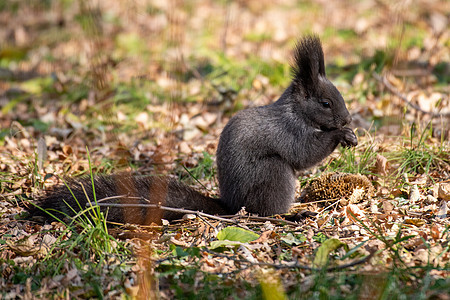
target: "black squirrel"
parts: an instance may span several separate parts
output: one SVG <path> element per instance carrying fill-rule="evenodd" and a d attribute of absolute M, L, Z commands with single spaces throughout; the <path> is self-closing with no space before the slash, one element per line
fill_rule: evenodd
<path fill-rule="evenodd" d="M 94 178 L 96 199 L 123 195 L 124 197 L 109 201 L 123 204 L 134 204 L 159 203 L 163 206 L 201 211 L 212 214 L 234 214 L 245 206 L 247 212 L 265 216 L 287 212 L 295 197 L 296 176 L 294 172 L 309 168 L 323 160 L 340 144 L 346 147 L 357 146 L 357 138 L 352 130 L 345 126 L 351 122 L 351 117 L 341 95 L 335 86 L 326 78 L 323 52 L 319 38 L 315 36 L 307 36 L 300 40 L 295 47 L 292 69 L 293 78 L 291 83 L 278 100 L 270 105 L 246 109 L 233 116 L 223 130 L 219 142 L 216 156 L 220 194 L 220 199 L 211 198 L 200 193 L 173 178 L 152 176 L 146 177 L 133 176 L 129 174 L 101 175 Z M 57 210 L 72 216 L 81 209 L 74 199 L 74 194 L 83 209 L 87 203 L 86 194 L 92 203 L 94 199 L 90 177 L 77 182 L 73 181 L 68 182 L 73 194 L 65 186 L 60 186 L 39 199 L 36 204 L 42 208 L 48 209 L 58 217 L 62 216 Z M 138 207 L 130 207 L 124 208 L 110 207 L 108 211 L 108 221 L 144 224 L 159 222 L 162 218 L 171 220 L 180 217 L 180 213 L 157 209 Z M 42 216 L 46 219 L 52 218 L 37 207 L 29 207 L 30 216 Z M 69 209 L 68 204 L 76 211 Z"/>

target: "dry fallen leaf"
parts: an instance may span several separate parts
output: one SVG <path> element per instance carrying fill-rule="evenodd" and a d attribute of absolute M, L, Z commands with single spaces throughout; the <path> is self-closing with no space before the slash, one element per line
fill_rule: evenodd
<path fill-rule="evenodd" d="M 437 213 L 436 214 L 437 217 L 443 219 L 447 218 L 447 213 L 448 209 L 447 202 L 448 201 L 442 200 L 439 205 L 439 208 Z"/>
<path fill-rule="evenodd" d="M 6 243 L 8 245 L 9 249 L 15 253 L 20 256 L 30 256 L 35 254 L 39 252 L 40 251 L 40 247 L 39 246 L 35 244 L 35 238 L 37 238 L 33 235 L 28 237 L 27 237 L 18 241 L 11 241 L 7 240 Z"/>
<path fill-rule="evenodd" d="M 266 241 L 270 238 L 273 238 L 274 232 L 273 230 L 269 230 L 265 231 L 260 235 L 258 239 L 255 240 L 250 242 L 251 243 L 259 243 L 268 242 Z"/>
<path fill-rule="evenodd" d="M 379 174 L 384 176 L 387 175 L 388 165 L 388 163 L 387 158 L 379 154 L 377 154 L 376 157 L 375 170 L 376 174 Z"/>
<path fill-rule="evenodd" d="M 352 223 L 356 223 L 359 224 L 359 221 L 365 220 L 366 218 L 365 214 L 358 206 L 354 204 L 349 204 L 345 209 L 345 215 L 348 220 L 351 220 Z"/>
<path fill-rule="evenodd" d="M 422 219 L 416 218 L 412 219 L 407 219 L 403 222 L 406 224 L 410 224 L 415 226 L 420 227 L 426 224 L 426 221 Z"/>
<path fill-rule="evenodd" d="M 383 210 L 385 214 L 390 214 L 392 211 L 394 207 L 392 203 L 391 202 L 391 201 L 386 200 L 382 202 L 382 204 Z"/>
<path fill-rule="evenodd" d="M 431 235 L 434 240 L 434 241 L 438 241 L 440 239 L 441 233 L 438 226 L 435 223 L 434 226 L 433 224 L 431 228 L 430 232 L 431 230 Z"/>
<path fill-rule="evenodd" d="M 440 183 L 438 189 L 438 198 L 442 199 L 443 200 L 449 201 L 450 199 L 450 183 Z"/>
<path fill-rule="evenodd" d="M 417 202 L 420 198 L 420 193 L 417 185 L 412 185 L 410 189 L 409 198 L 411 202 L 412 203 L 413 203 Z"/>
<path fill-rule="evenodd" d="M 36 146 L 33 140 L 41 135 L 40 121 L 50 125 L 45 137 L 48 155 L 46 163 L 47 173 L 71 176 L 89 170 L 85 145 L 89 145 L 95 170 L 102 173 L 104 157 L 112 161 L 110 172 L 130 157 L 137 171 L 147 174 L 153 171 L 152 162 L 172 164 L 174 157 L 181 152 L 192 158 L 205 150 L 215 154 L 218 136 L 230 116 L 242 108 L 268 104 L 278 98 L 288 78 L 279 78 L 278 64 L 287 65 L 287 48 L 299 33 L 291 24 L 300 18 L 306 27 L 312 20 L 317 34 L 344 19 L 344 27 L 358 34 L 348 37 L 336 34 L 324 42 L 324 52 L 331 61 L 344 57 L 340 71 L 347 73 L 345 65 L 363 63 L 375 53 L 383 54 L 392 41 L 392 23 L 385 20 L 397 9 L 371 1 L 356 1 L 351 7 L 338 1 L 332 3 L 333 18 L 321 18 L 321 9 L 311 13 L 291 1 L 283 1 L 283 5 L 268 1 L 239 1 L 230 5 L 211 5 L 210 1 L 197 2 L 194 10 L 166 1 L 154 1 L 151 12 L 129 18 L 135 12 L 148 10 L 146 1 L 135 1 L 130 12 L 128 1 L 111 6 L 109 1 L 99 0 L 95 23 L 100 29 L 94 41 L 73 25 L 80 13 L 76 6 L 73 14 L 64 14 L 63 25 L 49 26 L 61 12 L 59 7 L 33 10 L 32 18 L 22 17 L 29 12 L 27 1 L 18 1 L 17 12 L 9 15 L 7 7 L 3 31 L 12 46 L 27 49 L 25 58 L 5 62 L 0 69 L 0 74 L 9 73 L 6 80 L 0 82 L 2 116 L 0 120 L 3 129 L 11 127 L 9 134 L 0 136 L 0 168 L 6 179 L 0 186 L 8 189 L 8 201 L 28 192 L 34 175 L 27 169 L 34 164 Z M 397 245 L 407 263 L 420 273 L 424 264 L 448 262 L 450 254 L 440 249 L 441 257 L 425 253 L 423 238 L 429 243 L 443 243 L 450 218 L 436 220 L 429 230 L 418 220 L 407 220 L 416 225 L 400 226 L 411 208 L 427 221 L 433 220 L 422 213 L 446 214 L 443 200 L 448 203 L 448 191 L 438 197 L 439 183 L 432 195 L 420 194 L 436 182 L 447 180 L 449 169 L 430 166 L 431 173 L 417 175 L 407 171 L 411 184 L 416 184 L 420 192 L 408 201 L 403 188 L 394 189 L 391 174 L 404 160 L 392 158 L 410 146 L 404 143 L 409 124 L 428 119 L 381 86 L 373 85 L 366 72 L 358 72 L 351 82 L 344 78 L 339 88 L 349 96 L 349 107 L 368 131 L 368 121 L 380 116 L 383 121 L 376 134 L 376 148 L 366 148 L 373 142 L 370 131 L 360 135 L 360 145 L 355 151 L 356 156 L 368 149 L 378 154 L 373 172 L 378 176 L 378 195 L 370 202 L 356 206 L 330 207 L 318 222 L 312 218 L 301 219 L 298 229 L 276 223 L 240 220 L 241 224 L 263 233 L 242 255 L 250 260 L 281 265 L 292 261 L 288 246 L 278 247 L 287 230 L 301 230 L 308 242 L 292 249 L 293 262 L 307 264 L 319 244 L 314 237 L 323 233 L 329 237 L 344 238 L 353 245 L 369 239 L 358 251 L 367 251 L 371 245 L 379 251 L 376 262 L 360 265 L 364 283 L 360 289 L 362 298 L 380 297 L 380 286 L 385 283 L 395 260 L 383 242 L 374 239 L 349 213 L 370 219 L 379 225 L 380 234 L 394 235 L 401 229 L 403 234 L 417 236 Z M 146 289 L 150 290 L 150 267 L 143 262 L 154 256 L 151 269 L 170 255 L 171 240 L 183 246 L 207 248 L 216 228 L 222 228 L 221 222 L 211 221 L 207 224 L 197 219 L 171 223 L 163 220 L 163 231 L 154 234 L 163 237 L 158 245 L 151 234 L 129 229 L 116 228 L 134 244 L 150 250 L 140 257 L 141 266 L 132 268 L 117 284 L 117 272 L 97 261 L 95 287 L 82 277 L 92 262 L 88 258 L 78 274 L 69 260 L 61 270 L 62 275 L 40 281 L 32 273 L 25 283 L 12 284 L 11 278 L 19 278 L 15 267 L 7 266 L 0 288 L 6 298 L 31 297 L 31 283 L 34 294 L 46 299 L 56 294 L 74 298 L 99 294 L 111 299 L 119 298 L 124 288 L 131 297 L 146 296 Z M 417 60 L 425 60 L 432 68 L 447 58 L 446 42 L 448 22 L 442 1 L 418 1 L 416 10 L 398 10 L 411 26 L 405 29 L 405 39 L 418 26 L 423 34 L 422 45 L 407 45 L 398 50 L 398 64 L 393 65 L 389 81 L 408 100 L 426 110 L 448 112 L 450 107 L 444 88 L 432 86 L 442 70 L 415 69 Z M 239 272 L 236 282 L 229 276 L 224 277 L 226 285 L 239 293 L 237 297 L 247 298 L 238 280 L 253 279 L 257 265 L 247 269 L 224 251 L 219 257 L 205 251 L 199 260 L 190 255 L 182 258 L 177 273 L 187 266 L 192 270 L 200 263 L 204 272 Z M 312 286 L 321 288 L 317 277 L 301 270 L 283 268 L 263 274 L 262 283 L 252 281 L 266 297 L 281 298 L 298 287 L 307 294 Z M 162 274 L 155 287 L 162 299 L 174 299 L 173 285 L 181 293 L 184 288 L 201 292 L 207 275 L 193 276 L 194 286 L 178 280 L 180 274 L 170 273 L 169 277 Z M 38 79 L 48 76 L 52 78 L 51 86 L 37 86 L 42 93 L 10 98 L 7 93 L 23 81 L 13 77 L 18 71 L 28 75 L 35 72 Z M 437 117 L 431 120 L 434 135 L 423 140 L 431 152 L 442 136 L 447 142 L 450 131 Z M 432 290 L 416 289 L 431 297 L 448 299 L 446 291 L 434 290 L 436 280 L 448 277 L 448 272 L 441 268 L 428 271 Z M 352 280 L 326 292 L 337 298 L 347 298 L 355 290 Z M 143 40 L 146 49 L 129 52 L 122 46 L 123 35 Z M 29 246 L 43 244 L 42 251 L 52 244 L 52 237 L 37 233 L 25 222 L 27 234 L 38 236 Z M 11 208 L 1 205 L 1 231 L 8 236 L 13 227 L 8 218 Z M 79 83 L 89 82 L 98 75 L 106 80 L 108 89 L 105 93 Z M 56 39 L 49 48 L 46 34 L 49 27 L 55 33 L 62 29 L 68 39 Z M 250 54 L 253 60 L 264 59 L 263 70 L 251 70 L 245 60 Z M 402 281 L 392 278 L 394 284 L 417 287 L 417 273 Z M 37 259 L 29 256 L 12 258 L 28 268 Z M 209 55 L 218 51 L 225 52 L 227 60 L 217 60 Z M 120 26 L 104 23 L 104 15 L 113 16 Z M 111 57 L 112 65 L 98 66 L 96 60 Z M 6 245 L 0 256 L 18 256 Z M 399 248 L 408 243 L 420 259 L 414 260 L 414 253 Z M 244 72 L 244 78 L 235 78 L 232 67 Z M 112 135 L 122 142 L 119 148 L 109 141 Z M 230 85 L 237 86 L 238 97 L 228 91 Z M 212 21 L 227 26 L 215 26 L 220 32 L 208 25 Z M 167 28 L 171 28 L 170 44 L 167 48 Z M 175 135 L 175 141 L 168 144 L 166 135 Z M 421 135 L 418 129 L 411 138 L 412 143 Z M 308 205 L 312 212 L 321 213 L 317 206 Z M 342 226 L 341 217 L 346 216 L 345 221 L 354 225 Z M 362 48 L 354 53 L 355 40 Z M 349 197 L 359 198 L 357 188 Z M 61 97 L 71 99 L 84 98 L 74 101 L 62 101 Z M 315 1 L 319 9 L 326 1 Z M 360 52 L 369 55 L 358 61 Z M 261 71 L 271 78 L 254 74 Z M 208 44 L 206 53 L 199 47 Z M 140 104 L 136 107 L 133 98 L 138 98 Z M 336 289 L 344 294 L 332 295 Z M 70 38 L 74 27 L 76 38 Z M 5 106 L 13 107 L 5 114 Z M 202 33 L 208 28 L 208 38 Z M 24 250 L 13 242 L 13 247 Z M 400 119 L 391 123 L 391 117 Z"/>
<path fill-rule="evenodd" d="M 71 146 L 69 145 L 64 145 L 62 148 L 62 150 L 65 156 L 68 156 L 72 154 L 73 152 L 73 150 Z"/>

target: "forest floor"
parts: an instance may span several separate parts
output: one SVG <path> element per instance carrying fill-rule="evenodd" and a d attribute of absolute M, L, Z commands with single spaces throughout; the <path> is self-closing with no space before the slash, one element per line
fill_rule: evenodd
<path fill-rule="evenodd" d="M 10 0 L 0 4 L 0 298 L 144 298 L 295 299 L 448 299 L 450 290 L 450 123 L 450 34 L 448 1 L 330 1 L 258 0 L 236 1 L 115 1 L 51 0 L 38 2 Z M 101 216 L 94 222 L 40 224 L 24 220 L 24 207 L 65 178 L 101 173 L 130 172 L 141 175 L 170 174 L 208 194 L 218 196 L 215 156 L 219 134 L 231 116 L 241 109 L 273 103 L 290 83 L 291 51 L 298 37 L 315 32 L 322 40 L 328 76 L 342 94 L 353 117 L 353 126 L 360 142 L 354 149 L 338 149 L 320 165 L 299 174 L 298 194 L 323 174 L 346 173 L 365 176 L 374 187 L 372 192 L 355 188 L 333 200 L 294 204 L 293 213 L 298 212 L 295 223 L 280 215 L 265 219 L 244 215 L 217 220 L 193 214 L 183 220 L 148 226 L 128 224 L 105 226 Z"/>

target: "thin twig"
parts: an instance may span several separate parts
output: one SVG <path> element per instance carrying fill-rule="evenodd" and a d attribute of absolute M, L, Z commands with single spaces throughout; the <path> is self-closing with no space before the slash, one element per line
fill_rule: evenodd
<path fill-rule="evenodd" d="M 239 223 L 235 220 L 232 220 L 224 218 L 197 211 L 178 208 L 167 207 L 157 204 L 128 204 L 106 203 L 97 203 L 100 201 L 96 201 L 98 206 L 107 207 L 118 207 L 125 208 L 123 207 L 142 208 L 157 208 L 162 210 L 180 213 L 185 214 L 192 214 L 209 218 L 225 222 L 236 224 Z M 140 197 L 126 197 L 133 199 L 140 199 L 147 200 Z M 89 205 L 95 205 L 89 203 Z M 115 197 L 118 198 L 120 197 Z"/>
<path fill-rule="evenodd" d="M 253 216 L 239 215 L 224 215 L 226 216 L 221 216 L 224 217 L 238 219 L 258 220 L 261 221 L 269 221 L 275 223 L 284 223 L 290 225 L 296 226 L 300 226 L 300 224 L 290 221 L 284 219 L 280 219 L 268 217 Z"/>
<path fill-rule="evenodd" d="M 97 200 L 97 203 L 103 202 L 109 200 L 120 199 L 128 197 L 128 195 L 118 195 L 116 196 L 112 196 L 103 198 L 99 200 Z M 139 197 L 135 197 L 140 199 L 142 198 Z M 143 199 L 141 200 L 145 200 L 147 199 Z"/>
<path fill-rule="evenodd" d="M 228 4 L 226 12 L 225 25 L 224 31 L 221 37 L 221 44 L 222 52 L 225 53 L 226 53 L 227 43 L 226 44 L 227 38 L 228 30 L 231 17 L 231 6 L 232 5 Z"/>
<path fill-rule="evenodd" d="M 298 264 L 296 263 L 291 265 L 287 264 L 283 264 L 261 263 L 253 263 L 249 261 L 246 261 L 249 263 L 253 265 L 264 266 L 272 267 L 276 269 L 284 269 L 286 268 L 291 269 L 291 268 L 308 270 L 313 271 L 320 271 L 323 269 Z M 361 264 L 362 264 L 366 262 L 372 258 L 373 254 L 369 254 L 369 255 L 365 257 L 362 259 L 346 264 L 327 268 L 326 271 L 329 272 L 334 271 L 341 270 Z"/>
<path fill-rule="evenodd" d="M 323 213 L 329 209 L 330 208 L 334 206 L 336 206 L 340 203 L 340 199 L 339 201 L 334 202 L 328 206 L 323 209 L 323 210 L 314 217 L 317 219 L 319 219 L 320 216 L 324 214 Z"/>
<path fill-rule="evenodd" d="M 191 210 L 178 208 L 168 207 L 157 204 L 145 204 L 135 203 L 131 204 L 115 203 L 103 203 L 104 201 L 109 200 L 125 198 L 139 200 L 143 200 L 149 203 L 151 201 L 143 197 L 130 196 L 124 195 L 120 195 L 116 196 L 106 197 L 96 201 L 98 206 L 109 207 L 122 207 L 145 208 L 157 208 L 163 210 L 175 212 L 185 214 L 191 214 L 230 223 L 238 224 L 238 221 L 232 219 L 249 219 L 265 221 L 269 221 L 275 223 L 282 223 L 295 226 L 299 226 L 300 224 L 286 220 L 267 217 L 251 216 L 233 215 L 229 215 L 220 217 L 198 211 Z M 95 204 L 90 204 L 88 205 L 92 206 Z"/>
<path fill-rule="evenodd" d="M 377 73 L 373 72 L 372 74 L 374 78 L 385 86 L 390 92 L 396 96 L 401 100 L 414 109 L 424 114 L 428 114 L 432 117 L 450 117 L 450 112 L 446 113 L 436 113 L 428 111 L 423 110 L 422 108 L 415 104 L 410 102 L 406 96 L 404 95 L 388 82 L 388 80 L 384 77 L 379 76 Z"/>
<path fill-rule="evenodd" d="M 261 262 L 255 263 L 250 261 L 246 259 L 237 259 L 224 254 L 217 253 L 212 251 L 208 249 L 205 249 L 206 252 L 213 254 L 220 257 L 225 257 L 239 263 L 247 263 L 253 265 L 272 267 L 276 269 L 294 268 L 307 270 L 314 271 L 321 271 L 322 269 L 299 264 L 296 262 L 292 264 L 283 264 L 265 263 Z M 359 260 L 354 261 L 349 263 L 333 267 L 330 267 L 326 269 L 327 272 L 341 270 L 361 264 L 362 264 L 368 261 L 375 255 L 376 251 L 371 251 L 367 256 Z"/>
<path fill-rule="evenodd" d="M 198 215 L 198 217 L 201 221 L 205 223 L 212 228 L 213 228 L 214 232 L 217 233 L 218 231 L 216 227 L 212 225 L 209 221 L 200 215 Z"/>
<path fill-rule="evenodd" d="M 398 70 L 392 70 L 392 74 L 403 77 L 421 77 L 430 75 L 430 70 L 426 69 L 427 70 L 419 69 L 400 70 L 396 69 Z"/>
<path fill-rule="evenodd" d="M 268 266 L 270 266 L 278 269 L 285 268 L 295 268 L 308 270 L 315 271 L 320 271 L 323 269 L 297 264 L 297 263 L 290 265 L 275 264 L 267 263 L 253 263 L 249 261 L 248 262 L 255 265 Z M 362 259 L 351 262 L 346 264 L 333 267 L 330 267 L 326 269 L 327 272 L 339 270 L 341 270 L 361 264 L 362 264 L 368 261 L 372 258 L 375 253 L 375 251 L 373 251 L 367 256 Z"/>

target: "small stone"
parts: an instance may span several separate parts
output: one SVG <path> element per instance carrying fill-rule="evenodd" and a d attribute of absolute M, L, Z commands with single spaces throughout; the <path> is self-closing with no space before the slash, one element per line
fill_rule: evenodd
<path fill-rule="evenodd" d="M 200 115 L 193 118 L 192 117 L 191 123 L 193 124 L 199 129 L 203 131 L 207 131 L 209 125 L 203 117 L 203 116 Z"/>
<path fill-rule="evenodd" d="M 178 148 L 179 152 L 185 154 L 190 154 L 192 151 L 189 145 L 186 141 L 182 141 L 179 145 Z"/>
<path fill-rule="evenodd" d="M 196 219 L 196 215 L 192 214 L 186 214 L 182 216 L 183 220 L 192 220 Z"/>
<path fill-rule="evenodd" d="M 377 204 L 374 203 L 370 205 L 370 212 L 373 213 L 379 213 L 379 210 Z"/>
<path fill-rule="evenodd" d="M 183 140 L 188 141 L 190 141 L 194 139 L 202 136 L 202 132 L 197 128 L 192 126 L 187 126 L 184 128 L 183 135 Z"/>
<path fill-rule="evenodd" d="M 209 126 L 213 125 L 217 120 L 218 116 L 216 113 L 204 112 L 202 115 L 203 118 L 208 125 Z"/>

